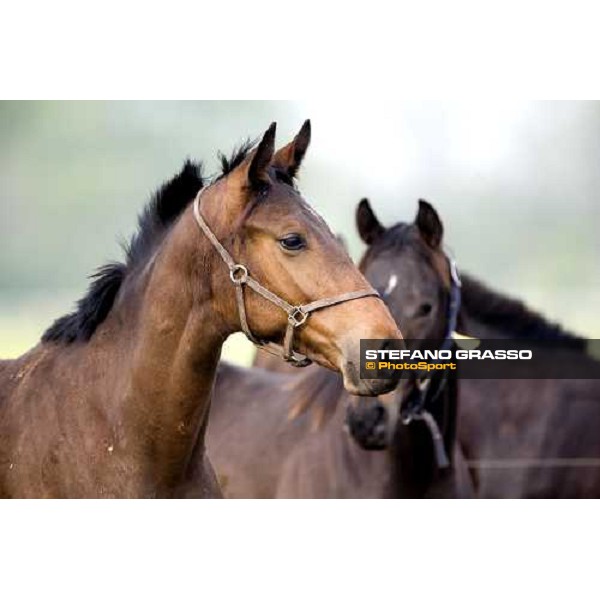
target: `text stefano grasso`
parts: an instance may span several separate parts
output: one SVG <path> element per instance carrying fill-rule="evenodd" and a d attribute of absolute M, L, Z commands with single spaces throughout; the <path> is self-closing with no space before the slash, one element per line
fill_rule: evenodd
<path fill-rule="evenodd" d="M 531 360 L 533 355 L 532 350 L 524 349 L 517 350 L 511 349 L 479 350 L 472 350 L 452 349 L 445 350 L 435 349 L 431 350 L 407 349 L 366 349 L 365 354 L 365 360 L 406 360 L 410 361 L 427 360 L 435 361 L 456 359 L 460 360 L 464 359 L 473 360 Z"/>

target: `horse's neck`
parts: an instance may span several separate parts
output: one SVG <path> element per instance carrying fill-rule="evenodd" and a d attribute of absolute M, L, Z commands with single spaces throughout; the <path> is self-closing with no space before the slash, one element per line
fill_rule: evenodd
<path fill-rule="evenodd" d="M 463 309 L 461 311 L 458 326 L 458 333 L 472 337 L 482 339 L 507 339 L 511 337 L 511 334 L 500 327 L 495 327 L 485 323 L 481 320 L 476 318 Z"/>
<path fill-rule="evenodd" d="M 122 403 L 121 419 L 127 435 L 149 461 L 152 477 L 159 487 L 167 489 L 177 485 L 187 467 L 193 453 L 203 452 L 205 431 L 210 402 L 210 396 L 223 341 L 229 333 L 215 316 L 211 303 L 209 271 L 190 273 L 186 263 L 188 249 L 167 240 L 151 267 L 144 271 L 137 282 L 131 282 L 135 289 L 129 303 L 123 310 L 135 313 L 135 332 L 122 333 L 131 337 L 131 341 L 122 341 L 129 346 L 130 355 L 123 366 L 127 371 L 126 393 Z"/>

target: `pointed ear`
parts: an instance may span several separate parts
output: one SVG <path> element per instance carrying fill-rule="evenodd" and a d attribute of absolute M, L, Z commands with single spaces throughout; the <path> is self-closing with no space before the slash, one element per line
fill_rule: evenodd
<path fill-rule="evenodd" d="M 249 186 L 255 190 L 259 190 L 269 183 L 268 170 L 273 158 L 276 130 L 276 124 L 274 121 L 264 134 L 262 139 L 256 148 L 247 159 L 249 163 L 247 167 L 247 178 Z"/>
<path fill-rule="evenodd" d="M 306 120 L 296 137 L 288 144 L 276 152 L 273 161 L 273 165 L 287 173 L 292 178 L 296 176 L 303 159 L 310 143 L 311 135 L 311 125 L 310 120 Z"/>
<path fill-rule="evenodd" d="M 385 228 L 379 221 L 373 211 L 367 198 L 363 198 L 358 205 L 356 212 L 356 223 L 359 234 L 362 240 L 368 245 L 370 245 L 385 232 Z"/>
<path fill-rule="evenodd" d="M 436 210 L 433 207 L 433 206 L 424 200 L 419 200 L 419 207 L 415 222 L 421 236 L 426 243 L 433 249 L 439 248 L 443 237 L 443 225 Z"/>

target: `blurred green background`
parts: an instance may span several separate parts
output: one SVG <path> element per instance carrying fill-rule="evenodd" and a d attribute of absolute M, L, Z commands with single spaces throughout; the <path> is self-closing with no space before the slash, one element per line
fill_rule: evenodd
<path fill-rule="evenodd" d="M 34 345 L 52 320 L 69 310 L 87 287 L 87 277 L 101 262 L 121 256 L 117 241 L 130 237 L 139 211 L 157 185 L 175 173 L 187 156 L 203 160 L 209 173 L 217 170 L 216 151 L 227 151 L 247 137 L 258 137 L 273 119 L 278 122 L 278 143 L 287 143 L 307 116 L 313 120 L 313 141 L 301 175 L 300 188 L 337 232 L 344 234 L 356 259 L 363 249 L 354 228 L 354 209 L 359 199 L 367 195 L 384 223 L 413 219 L 418 198 L 426 198 L 438 209 L 446 227 L 446 243 L 456 256 L 459 267 L 499 289 L 522 298 L 549 317 L 588 337 L 600 337 L 600 201 L 600 102 L 363 102 L 342 100 L 301 102 L 0 102 L 0 357 L 15 357 Z M 252 353 L 246 341 L 234 336 L 225 349 L 226 358 L 247 364 Z"/>

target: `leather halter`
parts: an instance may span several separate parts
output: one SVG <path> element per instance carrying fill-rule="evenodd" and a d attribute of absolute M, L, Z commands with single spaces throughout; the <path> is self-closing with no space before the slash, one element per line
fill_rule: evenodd
<path fill-rule="evenodd" d="M 423 421 L 428 428 L 432 439 L 435 458 L 438 468 L 443 469 L 450 466 L 450 460 L 445 449 L 443 436 L 435 419 L 427 408 L 434 404 L 447 385 L 448 371 L 445 370 L 437 382 L 437 386 L 433 386 L 431 376 L 417 381 L 415 391 L 401 409 L 402 422 L 407 426 L 412 421 Z M 445 338 L 439 350 L 449 350 L 454 343 L 453 336 L 457 324 L 461 303 L 461 289 L 462 285 L 454 259 L 446 255 L 449 265 L 451 279 L 450 296 L 447 315 Z"/>
<path fill-rule="evenodd" d="M 203 193 L 207 188 L 203 188 L 198 192 L 193 205 L 193 214 L 200 229 L 209 240 L 229 269 L 229 278 L 234 286 L 241 327 L 247 338 L 258 347 L 282 358 L 287 362 L 297 367 L 308 366 L 312 362 L 308 357 L 294 351 L 293 346 L 295 330 L 304 324 L 312 312 L 349 301 L 371 296 L 380 297 L 374 289 L 348 292 L 332 297 L 314 301 L 304 305 L 293 305 L 263 286 L 249 274 L 249 269 L 244 265 L 236 262 L 216 237 L 200 213 L 200 200 Z M 259 339 L 252 333 L 248 323 L 244 297 L 245 286 L 249 287 L 264 298 L 283 310 L 288 316 L 287 325 L 283 345 L 267 342 Z"/>

